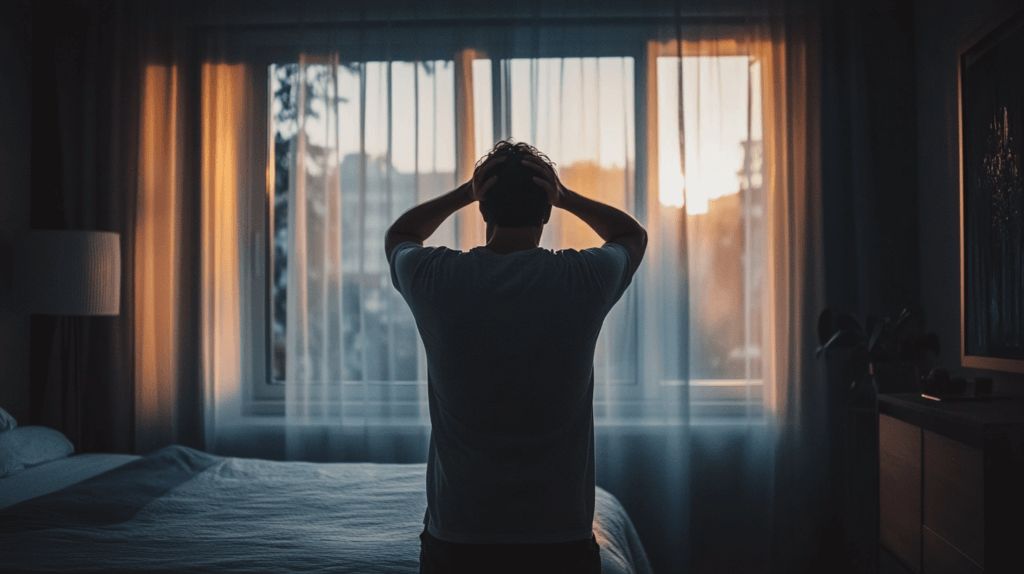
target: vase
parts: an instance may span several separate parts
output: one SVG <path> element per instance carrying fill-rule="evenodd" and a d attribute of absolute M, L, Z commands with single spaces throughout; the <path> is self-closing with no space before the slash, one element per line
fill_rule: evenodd
<path fill-rule="evenodd" d="M 877 401 L 878 387 L 876 379 L 870 370 L 857 377 L 851 384 L 848 399 L 848 407 L 854 409 L 865 409 L 874 412 L 877 407 Z"/>

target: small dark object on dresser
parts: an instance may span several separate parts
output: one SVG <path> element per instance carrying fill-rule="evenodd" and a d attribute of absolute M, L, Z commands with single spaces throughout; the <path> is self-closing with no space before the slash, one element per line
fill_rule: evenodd
<path fill-rule="evenodd" d="M 946 392 L 950 394 L 963 394 L 967 388 L 967 380 L 962 377 L 951 377 L 948 382 Z"/>
<path fill-rule="evenodd" d="M 990 377 L 978 377 L 974 379 L 967 379 L 963 377 L 950 377 L 948 371 L 942 368 L 935 368 L 927 375 L 920 378 L 920 389 L 922 396 L 935 400 L 960 401 L 996 399 L 992 394 L 993 382 Z"/>
<path fill-rule="evenodd" d="M 925 394 L 929 394 L 933 395 L 948 392 L 950 377 L 948 371 L 943 368 L 934 368 L 926 375 L 921 377 L 920 382 L 920 391 Z"/>
<path fill-rule="evenodd" d="M 963 394 L 968 388 L 968 383 L 967 379 L 957 376 L 952 378 L 946 369 L 942 368 L 936 368 L 920 379 L 920 389 L 922 393 L 930 395 L 954 395 Z"/>
<path fill-rule="evenodd" d="M 968 383 L 968 393 L 974 396 L 986 396 L 991 395 L 993 388 L 993 379 L 989 377 L 978 377 Z"/>

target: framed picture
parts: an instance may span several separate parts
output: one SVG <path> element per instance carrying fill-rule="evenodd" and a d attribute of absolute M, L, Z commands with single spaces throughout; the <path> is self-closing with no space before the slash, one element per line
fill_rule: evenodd
<path fill-rule="evenodd" d="M 1024 373 L 1024 9 L 1019 9 L 977 33 L 961 47 L 959 60 L 961 275 L 961 362 L 962 366 Z"/>

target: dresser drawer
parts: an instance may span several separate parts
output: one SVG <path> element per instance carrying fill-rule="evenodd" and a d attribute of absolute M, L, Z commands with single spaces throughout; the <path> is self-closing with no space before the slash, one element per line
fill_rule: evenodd
<path fill-rule="evenodd" d="M 879 416 L 879 540 L 894 554 L 914 570 L 920 573 L 921 539 L 921 428 L 883 414 Z"/>
<path fill-rule="evenodd" d="M 985 530 L 984 501 L 984 456 L 982 451 L 925 430 L 923 434 L 923 504 L 922 523 L 926 529 L 964 555 L 979 566 L 984 568 Z M 929 572 L 926 558 L 924 572 Z M 930 546 L 925 536 L 925 549 Z"/>
<path fill-rule="evenodd" d="M 984 574 L 984 570 L 961 552 L 939 537 L 927 527 L 922 527 L 923 557 L 923 574 Z"/>

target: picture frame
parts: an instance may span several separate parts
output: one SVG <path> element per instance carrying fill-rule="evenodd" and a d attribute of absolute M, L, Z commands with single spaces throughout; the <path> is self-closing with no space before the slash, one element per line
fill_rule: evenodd
<path fill-rule="evenodd" d="M 998 18 L 973 34 L 960 46 L 958 67 L 960 194 L 961 365 L 965 367 L 1024 373 L 1024 56 L 1024 9 L 1019 9 Z"/>

